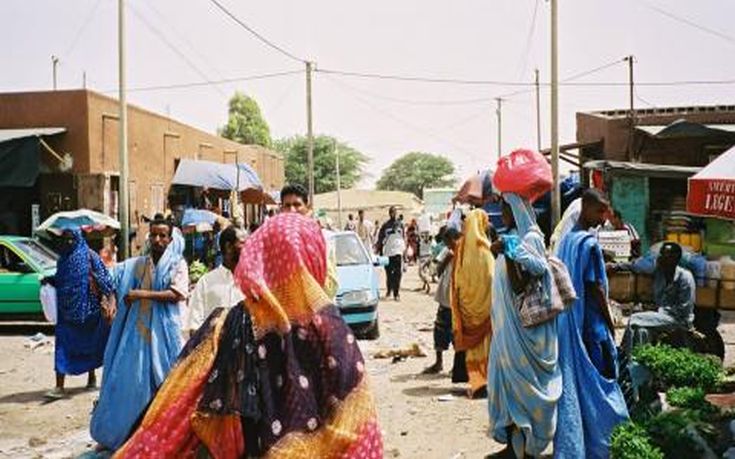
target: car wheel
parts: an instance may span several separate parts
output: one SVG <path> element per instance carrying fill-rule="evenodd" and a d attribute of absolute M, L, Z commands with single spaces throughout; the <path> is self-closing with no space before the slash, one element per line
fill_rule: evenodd
<path fill-rule="evenodd" d="M 379 326 L 379 321 L 376 317 L 376 320 L 365 330 L 364 334 L 364 338 L 368 340 L 374 340 L 378 339 L 380 335 Z"/>

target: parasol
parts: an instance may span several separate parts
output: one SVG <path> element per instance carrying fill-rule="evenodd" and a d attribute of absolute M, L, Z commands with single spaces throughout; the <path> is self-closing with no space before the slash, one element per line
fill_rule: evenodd
<path fill-rule="evenodd" d="M 120 229 L 120 223 L 116 220 L 102 213 L 87 209 L 79 209 L 74 211 L 59 212 L 54 214 L 39 225 L 35 231 L 38 233 L 49 233 L 55 235 L 61 235 L 63 231 L 78 228 L 86 232 L 98 231 L 109 235 Z"/>
<path fill-rule="evenodd" d="M 687 211 L 692 214 L 704 216 L 735 220 L 735 146 L 722 154 L 699 172 L 690 178 L 688 182 Z"/>

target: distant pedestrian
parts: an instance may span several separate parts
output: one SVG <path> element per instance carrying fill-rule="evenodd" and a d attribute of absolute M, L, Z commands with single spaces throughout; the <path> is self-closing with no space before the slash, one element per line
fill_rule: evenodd
<path fill-rule="evenodd" d="M 57 293 L 57 314 L 55 356 L 56 386 L 54 390 L 46 394 L 47 398 L 55 399 L 65 397 L 65 376 L 88 373 L 87 388 L 96 388 L 95 369 L 102 366 L 105 348 L 110 330 L 109 322 L 114 315 L 114 305 L 107 301 L 113 290 L 113 282 L 110 274 L 99 256 L 89 248 L 80 230 L 75 229 L 64 233 L 64 244 L 58 261 L 56 274 L 50 282 L 55 286 Z"/>
<path fill-rule="evenodd" d="M 353 213 L 348 215 L 348 220 L 346 224 L 344 229 L 345 231 L 349 231 L 356 232 L 357 228 L 356 222 L 355 222 Z"/>
<path fill-rule="evenodd" d="M 435 296 L 438 306 L 434 327 L 434 347 L 436 354 L 436 359 L 434 364 L 424 370 L 423 374 L 435 374 L 443 371 L 443 352 L 448 350 L 452 342 L 451 286 L 453 271 L 453 262 L 458 241 L 461 237 L 460 233 L 453 229 L 443 232 L 444 246 L 436 260 L 438 264 L 437 268 L 440 278 Z"/>
<path fill-rule="evenodd" d="M 372 254 L 374 250 L 375 238 L 375 227 L 370 220 L 365 219 L 365 215 L 364 210 L 358 210 L 358 219 L 356 227 L 356 231 L 359 237 L 362 241 L 366 249 Z"/>
<path fill-rule="evenodd" d="M 386 268 L 387 286 L 387 291 L 386 298 L 393 296 L 395 301 L 400 301 L 400 293 L 401 281 L 403 270 L 403 258 L 406 248 L 404 229 L 402 222 L 396 218 L 397 212 L 395 207 L 389 208 L 389 220 L 384 223 L 380 230 L 377 243 L 379 253 L 389 258 L 389 263 Z"/>

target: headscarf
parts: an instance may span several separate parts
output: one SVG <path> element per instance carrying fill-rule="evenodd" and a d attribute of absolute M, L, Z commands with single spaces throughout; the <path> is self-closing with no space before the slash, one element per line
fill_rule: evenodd
<path fill-rule="evenodd" d="M 60 316 L 71 322 L 80 324 L 84 322 L 90 317 L 100 313 L 100 304 L 99 295 L 108 295 L 113 289 L 112 279 L 100 257 L 89 248 L 82 234 L 81 229 L 71 229 L 72 245 L 62 253 L 57 263 L 57 268 L 55 279 L 57 294 L 57 303 Z M 93 292 L 91 280 L 95 281 L 97 292 Z"/>
<path fill-rule="evenodd" d="M 491 332 L 490 311 L 492 300 L 492 290 L 491 281 L 494 269 L 494 261 L 490 248 L 491 244 L 487 236 L 487 231 L 489 227 L 489 219 L 484 210 L 476 209 L 471 212 L 464 222 L 464 234 L 459 244 L 454 265 L 452 292 L 453 323 L 455 346 L 461 350 L 471 348 L 477 345 Z"/>
<path fill-rule="evenodd" d="M 256 335 L 259 336 L 275 329 L 285 332 L 290 331 L 290 323 L 311 319 L 314 311 L 332 302 L 323 289 L 327 278 L 326 243 L 322 231 L 314 221 L 299 215 L 287 213 L 273 217 L 245 242 L 239 262 L 234 272 L 235 281 L 247 297 L 256 297 L 257 301 L 248 304 L 256 329 Z"/>
<path fill-rule="evenodd" d="M 165 290 L 169 288 L 174 274 L 182 259 L 185 248 L 185 240 L 179 228 L 173 226 L 171 235 L 172 239 L 156 265 L 153 286 L 154 290 L 161 291 Z"/>
<path fill-rule="evenodd" d="M 532 258 L 546 257 L 546 252 L 543 234 L 536 223 L 535 212 L 529 201 L 514 193 L 504 193 L 503 198 L 511 207 L 519 237 L 521 238 L 521 243 L 518 248 L 515 258 L 516 261 L 522 264 L 525 257 Z M 544 290 L 546 307 L 551 305 L 551 282 L 553 281 L 551 272 L 548 265 L 541 279 Z"/>
<path fill-rule="evenodd" d="M 572 201 L 564 212 L 560 221 L 557 225 L 551 237 L 551 251 L 555 252 L 558 244 L 566 234 L 570 232 L 574 226 L 578 221 L 581 214 L 582 202 L 582 198 L 578 198 Z"/>

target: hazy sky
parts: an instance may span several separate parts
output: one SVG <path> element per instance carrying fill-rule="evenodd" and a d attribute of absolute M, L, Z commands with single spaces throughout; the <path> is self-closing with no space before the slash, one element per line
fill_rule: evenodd
<path fill-rule="evenodd" d="M 315 61 L 321 69 L 456 79 L 531 82 L 535 66 L 540 69 L 542 81 L 549 81 L 549 3 L 543 0 L 375 0 L 368 2 L 336 0 L 275 0 L 261 1 L 219 0 L 242 20 L 298 57 Z M 257 98 L 275 138 L 305 132 L 305 86 L 303 73 L 264 80 L 188 88 L 135 92 L 134 88 L 236 78 L 267 73 L 303 69 L 303 65 L 267 48 L 219 11 L 210 0 L 128 0 L 128 67 L 129 101 L 212 132 L 226 120 L 226 99 L 237 89 Z M 314 80 L 314 131 L 338 136 L 372 158 L 364 185 L 370 184 L 391 161 L 405 152 L 418 150 L 443 154 L 455 160 L 460 178 L 492 164 L 498 156 L 494 97 L 524 88 L 503 86 L 437 84 L 364 79 L 317 73 Z M 636 55 L 636 81 L 644 82 L 695 80 L 735 80 L 735 32 L 732 27 L 734 0 L 560 0 L 560 76 L 564 78 L 608 64 L 629 54 Z M 51 54 L 60 57 L 59 88 L 80 88 L 83 69 L 87 72 L 89 88 L 114 93 L 117 83 L 117 0 L 3 0 L 0 4 L 0 17 L 5 18 L 0 56 L 0 91 L 51 89 Z M 604 86 L 564 86 L 560 94 L 561 143 L 574 141 L 576 111 L 628 107 L 628 88 Z M 735 84 L 706 86 L 638 87 L 636 105 L 735 104 Z M 536 145 L 535 112 L 533 92 L 509 98 L 503 109 L 503 150 Z M 627 82 L 627 66 L 623 62 L 575 82 Z M 548 146 L 548 90 L 542 90 L 543 146 Z"/>

